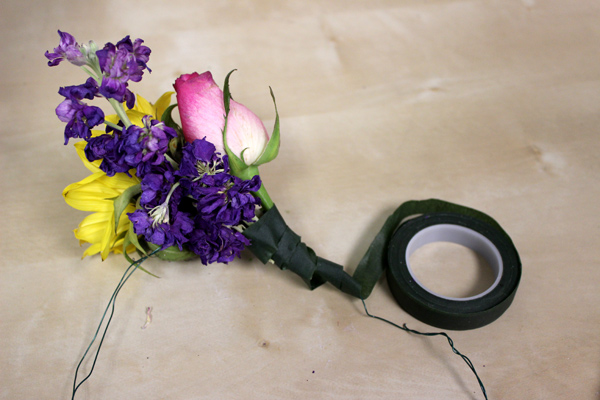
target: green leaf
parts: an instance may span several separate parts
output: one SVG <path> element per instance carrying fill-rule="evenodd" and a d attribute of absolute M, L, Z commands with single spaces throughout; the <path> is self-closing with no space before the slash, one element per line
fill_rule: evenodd
<path fill-rule="evenodd" d="M 125 240 L 134 245 L 137 250 L 140 251 L 143 255 L 147 255 L 148 254 L 145 248 L 141 244 L 138 239 L 138 235 L 134 232 L 133 222 L 129 227 Z M 124 245 L 124 251 L 126 248 L 124 243 Z M 124 253 L 126 253 L 125 250 Z"/>
<path fill-rule="evenodd" d="M 178 246 L 174 245 L 158 252 L 155 255 L 160 259 L 168 261 L 182 261 L 191 259 L 197 257 L 196 253 L 186 250 L 180 251 Z M 146 242 L 146 243 L 152 252 L 160 248 L 161 247 L 150 242 Z"/>
<path fill-rule="evenodd" d="M 117 232 L 119 222 L 121 215 L 133 198 L 135 196 L 141 192 L 141 184 L 137 184 L 132 186 L 127 189 L 120 195 L 115 199 L 113 205 L 114 205 L 115 227 L 115 232 Z"/>
<path fill-rule="evenodd" d="M 123 254 L 125 258 L 128 262 L 132 264 L 135 263 L 135 259 L 134 261 L 128 254 L 126 250 L 129 245 L 133 243 L 131 243 L 129 235 L 126 235 L 123 242 Z"/>
<path fill-rule="evenodd" d="M 272 135 L 267 145 L 258 159 L 252 164 L 257 166 L 271 161 L 277 157 L 279 151 L 280 143 L 280 130 L 279 117 L 275 97 L 271 88 L 270 89 L 271 97 L 272 97 L 275 109 L 276 114 L 276 118 Z"/>
<path fill-rule="evenodd" d="M 144 268 L 140 265 L 139 264 L 137 268 L 146 273 L 156 278 L 160 279 L 160 276 L 158 276 L 150 272 L 146 269 Z"/>
<path fill-rule="evenodd" d="M 139 243 L 138 237 L 133 230 L 133 224 L 131 224 L 127 234 L 124 238 L 123 247 L 123 254 L 126 260 L 132 264 L 139 262 L 132 259 L 128 254 L 126 250 L 129 245 L 132 244 L 134 245 L 140 254 L 147 255 L 147 253 L 143 246 Z M 150 272 L 144 268 L 139 264 L 137 268 L 150 275 L 156 278 L 160 278 L 160 277 Z"/>
<path fill-rule="evenodd" d="M 139 260 L 134 260 L 128 255 L 126 251 L 124 251 L 123 254 L 126 260 L 132 264 L 138 263 Z M 160 277 L 150 272 L 138 264 L 137 268 L 150 275 L 156 278 L 160 279 Z M 129 240 L 129 236 L 124 237 L 124 250 L 130 244 Z"/>

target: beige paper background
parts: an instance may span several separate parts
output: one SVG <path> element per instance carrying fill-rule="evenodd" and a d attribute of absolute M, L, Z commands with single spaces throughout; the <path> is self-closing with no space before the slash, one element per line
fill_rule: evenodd
<path fill-rule="evenodd" d="M 600 399 L 599 299 L 600 259 L 598 236 L 600 89 L 600 4 L 595 1 L 284 1 L 6 1 L 2 2 L 0 98 L 2 226 L 0 240 L 0 397 L 7 399 L 69 399 L 74 370 L 127 263 L 117 255 L 103 262 L 96 256 L 80 260 L 82 251 L 71 233 L 85 214 L 69 208 L 61 197 L 62 188 L 88 174 L 70 146 L 62 146 L 63 125 L 52 112 L 60 100 L 57 87 L 82 82 L 86 77 L 73 66 L 46 67 L 43 52 L 58 45 L 57 28 L 72 33 L 80 41 L 115 42 L 127 34 L 143 38 L 153 51 L 149 65 L 154 71 L 131 89 L 153 101 L 182 73 L 211 70 L 219 83 L 230 69 L 238 68 L 232 79 L 233 95 L 271 125 L 274 117 L 268 86 L 276 92 L 283 134 L 279 159 L 261 168 L 261 175 L 289 225 L 321 256 L 354 268 L 388 213 L 404 200 L 436 197 L 477 208 L 494 216 L 512 236 L 523 260 L 523 278 L 513 306 L 498 321 L 478 330 L 450 333 L 457 347 L 472 359 L 492 399 Z M 114 319 L 92 378 L 77 392 L 80 399 L 482 399 L 473 375 L 441 338 L 416 338 L 365 316 L 360 302 L 325 286 L 311 293 L 299 279 L 270 265 L 264 266 L 245 253 L 243 259 L 224 266 L 150 261 L 144 266 L 161 276 L 159 280 L 137 272 L 121 292 Z M 383 280 L 368 300 L 370 311 L 416 329 L 435 330 L 399 310 Z M 153 306 L 153 323 L 142 331 L 147 306 Z M 460 284 L 461 276 L 445 274 L 449 286 Z"/>

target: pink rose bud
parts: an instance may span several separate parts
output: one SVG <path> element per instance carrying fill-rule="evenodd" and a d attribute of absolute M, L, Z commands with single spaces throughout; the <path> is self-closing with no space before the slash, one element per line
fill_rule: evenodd
<path fill-rule="evenodd" d="M 174 84 L 177 95 L 177 99 L 184 137 L 189 142 L 204 138 L 215 145 L 217 151 L 224 155 L 223 134 L 225 115 L 223 92 L 214 81 L 211 72 L 206 72 L 202 74 L 195 73 L 181 75 Z M 269 141 L 269 136 L 262 121 L 244 105 L 231 100 L 227 129 L 227 140 L 230 150 L 239 157 L 244 149 L 243 160 L 247 165 L 253 164 L 262 154 Z"/>

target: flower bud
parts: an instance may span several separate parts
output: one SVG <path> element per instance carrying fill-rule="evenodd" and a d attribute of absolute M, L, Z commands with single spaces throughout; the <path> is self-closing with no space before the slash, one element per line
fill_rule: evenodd
<path fill-rule="evenodd" d="M 223 140 L 223 130 L 225 122 L 225 113 L 223 93 L 214 80 L 210 72 L 200 74 L 196 73 L 183 75 L 177 79 L 174 85 L 177 95 L 177 99 L 184 137 L 189 142 L 204 138 L 215 145 L 216 149 L 221 155 L 225 155 Z M 243 159 L 246 165 L 251 165 L 257 161 L 267 146 L 270 137 L 262 121 L 245 106 L 232 100 L 230 104 L 227 125 L 227 143 L 230 150 L 238 157 Z"/>

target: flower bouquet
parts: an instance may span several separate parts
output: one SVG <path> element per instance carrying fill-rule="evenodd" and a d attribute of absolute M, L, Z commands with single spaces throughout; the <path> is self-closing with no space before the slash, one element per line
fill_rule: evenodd
<path fill-rule="evenodd" d="M 410 201 L 403 204 L 389 217 L 351 277 L 341 266 L 317 256 L 285 223 L 260 179 L 258 167 L 276 158 L 280 146 L 279 117 L 272 90 L 276 117 L 273 132 L 269 135 L 262 121 L 246 107 L 232 99 L 229 88 L 230 71 L 221 90 L 208 72 L 181 75 L 174 84 L 177 103 L 171 104 L 174 92 L 167 92 L 152 103 L 129 90 L 129 82 L 139 82 L 147 69 L 151 51 L 140 38 L 133 41 L 128 36 L 115 44 L 107 43 L 101 48 L 92 41 L 81 45 L 68 33 L 59 31 L 60 42 L 53 52 L 46 52 L 49 66 L 55 66 L 65 61 L 80 67 L 89 77 L 80 85 L 61 87 L 58 93 L 65 98 L 56 109 L 57 117 L 66 124 L 64 131 L 65 144 L 76 137 L 75 150 L 92 175 L 65 188 L 63 194 L 67 203 L 77 209 L 94 213 L 84 218 L 74 233 L 80 244 L 89 244 L 82 257 L 100 253 L 103 260 L 111 253 L 122 253 L 130 264 L 111 299 L 94 337 L 76 369 L 72 395 L 92 373 L 95 363 L 86 377 L 77 385 L 77 372 L 99 332 L 108 308 L 113 306 L 103 334 L 107 331 L 114 309 L 114 301 L 122 286 L 137 268 L 146 271 L 140 264 L 149 256 L 172 261 L 199 259 L 202 264 L 232 262 L 246 246 L 264 263 L 271 261 L 281 268 L 295 272 L 313 289 L 326 282 L 363 301 L 367 315 L 382 320 L 408 332 L 421 333 L 369 314 L 364 303 L 383 272 L 387 270 L 388 280 L 397 281 L 388 252 L 392 238 L 409 217 L 425 214 L 426 225 L 443 213 L 452 213 L 461 221 L 470 218 L 508 237 L 492 218 L 475 210 L 439 200 Z M 487 319 L 474 322 L 470 315 L 451 314 L 440 305 L 423 310 L 404 298 L 403 288 L 396 294 L 395 285 L 389 285 L 400 304 L 412 314 L 433 325 L 453 329 L 470 329 L 490 322 L 501 314 L 512 301 L 521 269 L 511 277 L 512 291 L 501 303 Z M 424 334 L 445 336 L 454 352 L 463 358 L 475 374 L 484 395 L 485 390 L 470 360 L 459 352 L 444 332 Z M 101 108 L 87 103 L 97 98 L 105 98 L 115 112 L 106 116 Z M 137 252 L 141 257 L 135 261 L 130 254 Z M 177 111 L 181 126 L 172 114 Z"/>
<path fill-rule="evenodd" d="M 58 65 L 63 59 L 81 67 L 90 77 L 82 85 L 62 87 L 58 92 L 65 98 L 56 109 L 57 117 L 66 124 L 64 134 L 66 145 L 71 138 L 84 139 L 74 145 L 78 154 L 92 175 L 65 188 L 63 194 L 67 203 L 77 209 L 96 212 L 82 221 L 75 233 L 81 244 L 90 243 L 83 256 L 100 253 L 104 260 L 110 252 L 123 254 L 132 263 L 128 254 L 136 250 L 144 254 L 151 252 L 163 260 L 182 260 L 198 257 L 203 264 L 232 261 L 251 242 L 240 233 L 256 219 L 257 208 L 268 209 L 272 203 L 258 176 L 258 166 L 275 158 L 279 147 L 278 121 L 270 139 L 262 122 L 249 109 L 227 98 L 214 82 L 210 73 L 183 75 L 175 82 L 183 129 L 172 118 L 171 92 L 165 93 L 153 104 L 131 92 L 127 83 L 140 81 L 147 67 L 150 51 L 139 38 L 132 42 L 128 36 L 116 44 L 108 43 L 100 50 L 94 42 L 80 46 L 70 34 L 60 31 L 61 41 L 53 53 L 46 53 L 50 65 Z M 97 97 L 105 97 L 115 111 L 114 115 L 105 116 L 101 108 L 86 104 L 85 100 L 92 100 Z M 94 130 L 104 124 L 105 130 Z M 222 132 L 228 132 L 226 141 Z"/>

